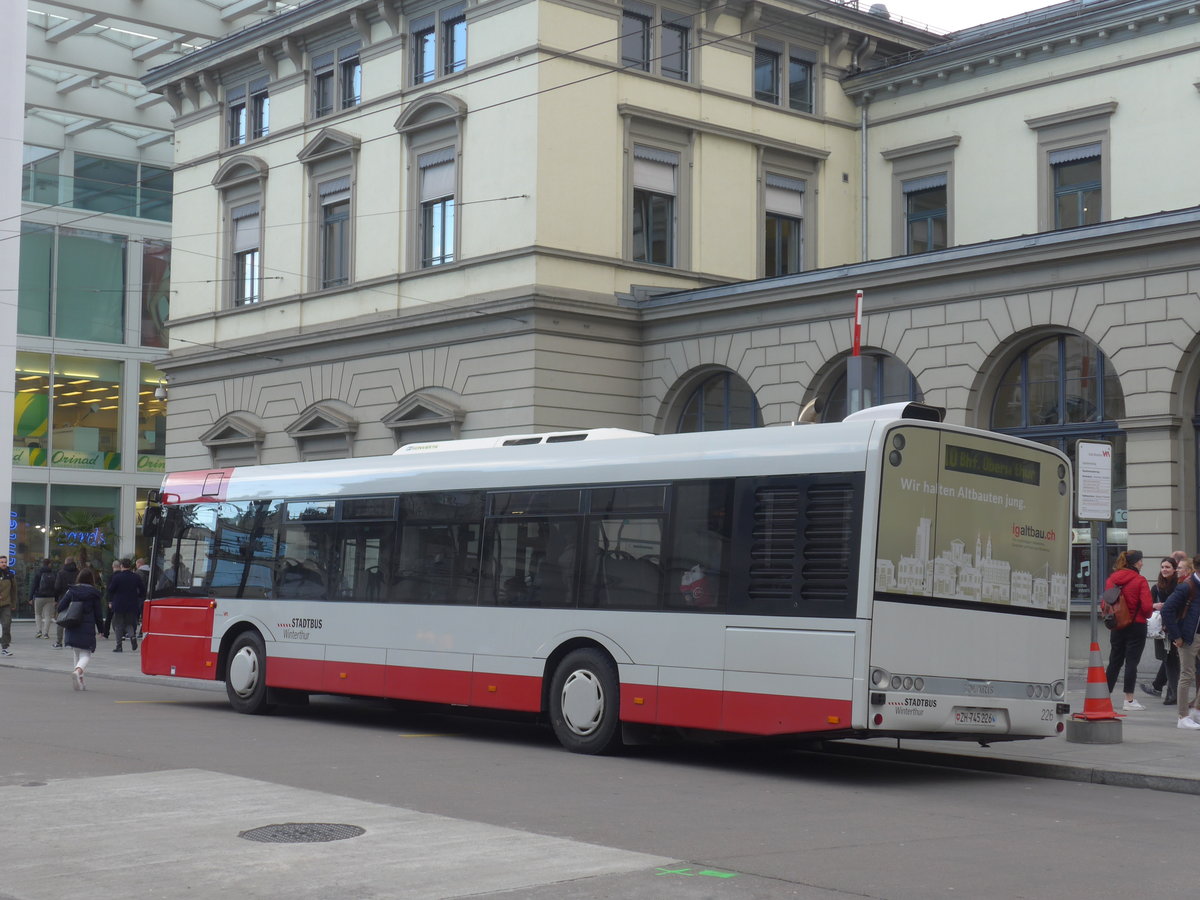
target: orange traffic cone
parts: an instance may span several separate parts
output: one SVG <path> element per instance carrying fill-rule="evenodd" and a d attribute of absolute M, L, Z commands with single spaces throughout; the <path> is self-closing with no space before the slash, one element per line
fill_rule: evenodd
<path fill-rule="evenodd" d="M 1098 642 L 1093 641 L 1090 646 L 1088 673 L 1083 712 L 1073 714 L 1073 718 L 1095 721 L 1121 718 L 1124 715 L 1114 712 L 1104 666 L 1101 659 L 1101 652 Z"/>

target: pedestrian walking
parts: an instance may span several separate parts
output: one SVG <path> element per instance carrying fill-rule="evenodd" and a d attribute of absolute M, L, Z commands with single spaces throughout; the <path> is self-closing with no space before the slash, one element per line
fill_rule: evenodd
<path fill-rule="evenodd" d="M 1181 579 L 1165 603 L 1162 612 L 1163 625 L 1171 642 L 1178 650 L 1180 671 L 1177 693 L 1178 728 L 1200 730 L 1200 713 L 1191 708 L 1193 690 L 1197 685 L 1197 657 L 1200 652 L 1200 642 L 1197 638 L 1197 630 L 1200 626 L 1200 603 L 1194 602 L 1200 593 L 1200 578 L 1195 570 L 1200 568 L 1200 554 L 1193 559 L 1193 570 L 1186 579 Z"/>
<path fill-rule="evenodd" d="M 14 655 L 10 649 L 12 615 L 17 602 L 17 592 L 15 574 L 8 564 L 8 558 L 0 555 L 0 656 L 7 657 Z"/>
<path fill-rule="evenodd" d="M 1144 706 L 1135 698 L 1134 691 L 1136 685 L 1138 665 L 1145 646 L 1148 620 L 1153 611 L 1149 585 L 1141 573 L 1143 555 L 1141 551 L 1127 549 L 1118 556 L 1113 572 L 1106 581 L 1105 588 L 1120 588 L 1121 594 L 1117 602 L 1127 604 L 1133 620 L 1123 628 L 1110 631 L 1110 657 L 1106 672 L 1109 693 L 1114 689 L 1118 677 L 1124 668 L 1123 684 L 1125 699 L 1122 709 L 1126 711 L 1145 710 Z"/>
<path fill-rule="evenodd" d="M 112 631 L 115 641 L 113 652 L 123 652 L 122 644 L 125 636 L 129 635 L 132 651 L 138 650 L 137 623 L 141 607 L 146 595 L 142 581 L 132 569 L 132 562 L 128 559 L 122 559 L 117 563 L 118 569 L 110 578 L 108 586 L 108 594 Z"/>
<path fill-rule="evenodd" d="M 137 558 L 135 561 L 135 571 L 142 583 L 144 597 L 149 597 L 151 574 L 151 570 L 145 558 Z M 142 628 L 142 624 L 140 620 L 142 609 L 139 608 L 139 620 L 137 628 L 137 636 L 140 641 L 143 637 Z"/>
<path fill-rule="evenodd" d="M 42 561 L 41 569 L 34 575 L 31 594 L 31 603 L 34 610 L 35 623 L 37 630 L 35 639 L 50 639 L 57 599 L 54 588 L 56 576 L 51 559 L 47 558 Z"/>
<path fill-rule="evenodd" d="M 103 614 L 100 591 L 95 587 L 95 575 L 91 569 L 84 569 L 78 572 L 77 582 L 66 589 L 57 604 L 57 612 L 63 612 L 75 599 L 82 602 L 83 614 L 78 623 L 65 629 L 65 642 L 73 651 L 72 685 L 75 690 L 85 690 L 84 673 L 96 648 L 96 637 L 103 623 Z"/>
<path fill-rule="evenodd" d="M 64 559 L 63 565 L 56 575 L 55 586 L 56 609 L 57 603 L 61 600 L 67 589 L 77 581 L 79 574 L 79 569 L 75 556 L 69 556 Z M 64 646 L 64 629 L 58 625 L 56 632 L 56 638 L 53 647 L 60 648 Z"/>
<path fill-rule="evenodd" d="M 1161 628 L 1153 638 L 1155 657 L 1160 660 L 1160 666 L 1151 684 L 1142 683 L 1142 690 L 1152 695 L 1161 696 L 1166 691 L 1164 705 L 1174 705 L 1176 701 L 1176 691 L 1179 675 L 1179 657 L 1178 650 L 1167 638 L 1165 630 Z M 1152 604 L 1161 622 L 1162 609 L 1167 599 L 1178 584 L 1178 565 L 1173 556 L 1164 558 L 1160 562 L 1159 576 L 1155 584 L 1151 586 Z"/>
<path fill-rule="evenodd" d="M 102 605 L 104 609 L 105 617 L 101 634 L 105 639 L 109 639 L 113 616 L 111 593 L 111 580 L 120 570 L 119 559 L 114 559 L 111 564 L 111 571 L 103 586 L 98 583 L 97 587 L 102 588 Z"/>

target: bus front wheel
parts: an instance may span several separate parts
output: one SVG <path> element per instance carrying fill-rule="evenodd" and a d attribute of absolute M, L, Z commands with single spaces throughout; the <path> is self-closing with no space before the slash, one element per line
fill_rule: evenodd
<path fill-rule="evenodd" d="M 568 750 L 579 753 L 600 754 L 611 752 L 620 745 L 619 706 L 619 684 L 615 665 L 607 655 L 595 648 L 583 648 L 570 652 L 556 668 L 552 681 L 549 700 L 551 725 L 558 740 Z"/>
<path fill-rule="evenodd" d="M 242 634 L 235 639 L 230 651 L 226 682 L 228 699 L 234 711 L 254 715 L 268 713 L 272 707 L 268 700 L 265 675 L 266 657 L 263 640 L 257 632 L 250 631 Z"/>

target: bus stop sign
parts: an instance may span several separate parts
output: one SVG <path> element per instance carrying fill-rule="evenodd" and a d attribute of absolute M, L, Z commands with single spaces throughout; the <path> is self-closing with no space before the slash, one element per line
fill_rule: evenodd
<path fill-rule="evenodd" d="M 1077 519 L 1108 522 L 1112 520 L 1112 443 L 1106 442 L 1080 441 L 1076 445 L 1076 478 Z"/>

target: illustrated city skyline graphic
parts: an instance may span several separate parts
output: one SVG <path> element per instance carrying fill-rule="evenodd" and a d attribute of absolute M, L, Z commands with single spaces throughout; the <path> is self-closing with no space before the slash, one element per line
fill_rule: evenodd
<path fill-rule="evenodd" d="M 967 542 L 960 538 L 950 539 L 948 548 L 935 556 L 933 546 L 933 523 L 931 518 L 922 517 L 915 528 L 913 555 L 901 555 L 897 561 L 878 556 L 876 563 L 876 582 L 878 589 L 888 592 L 1061 611 L 1067 610 L 1070 593 L 1070 582 L 1066 573 L 1051 572 L 1048 561 L 1042 575 L 1013 569 L 1012 562 L 994 557 L 992 537 L 976 536 L 974 555 L 967 552 Z"/>

